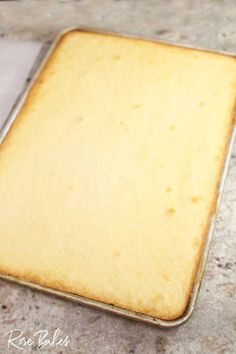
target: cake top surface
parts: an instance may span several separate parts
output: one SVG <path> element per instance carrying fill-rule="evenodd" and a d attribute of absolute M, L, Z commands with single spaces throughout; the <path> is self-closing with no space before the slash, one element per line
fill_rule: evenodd
<path fill-rule="evenodd" d="M 109 35 L 72 31 L 62 37 L 32 88 L 24 105 L 0 148 L 0 200 L 1 206 L 0 233 L 0 271 L 56 288 L 164 319 L 175 319 L 183 313 L 189 300 L 197 266 L 217 197 L 217 188 L 233 123 L 233 114 L 236 92 L 236 61 L 233 57 L 142 40 Z"/>

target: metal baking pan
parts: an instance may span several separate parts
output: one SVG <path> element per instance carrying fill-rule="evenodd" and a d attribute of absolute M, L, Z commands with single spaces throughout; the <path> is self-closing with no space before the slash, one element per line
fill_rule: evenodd
<path fill-rule="evenodd" d="M 236 134 L 236 127 L 234 126 L 231 137 L 229 140 L 226 158 L 218 190 L 218 196 L 215 211 L 211 218 L 207 237 L 200 258 L 193 286 L 187 307 L 182 316 L 174 320 L 164 320 L 147 315 L 131 311 L 98 301 L 87 298 L 71 293 L 66 292 L 43 286 L 8 275 L 0 274 L 0 278 L 50 294 L 55 295 L 70 300 L 98 309 L 106 311 L 128 318 L 148 323 L 163 328 L 171 328 L 181 325 L 189 319 L 195 307 L 200 288 L 203 275 L 209 251 L 220 203 L 224 185 L 229 167 L 229 163 Z M 87 28 L 71 28 L 61 33 L 52 43 L 44 45 L 30 73 L 29 77 L 21 93 L 11 111 L 0 132 L 0 144 L 7 134 L 11 126 L 16 118 L 26 99 L 31 88 L 42 69 L 64 34 L 70 31 L 85 31 L 95 33 L 100 33 L 139 39 L 146 39 L 170 45 L 174 45 L 174 44 L 156 40 L 152 38 L 146 38 L 130 35 L 129 36 L 119 33 L 115 33 L 104 30 L 98 30 Z M 225 55 L 234 56 L 232 53 L 216 52 L 214 53 L 221 53 Z M 215 52 L 199 48 L 194 48 L 208 52 Z M 190 46 L 183 46 L 186 48 L 193 48 Z"/>

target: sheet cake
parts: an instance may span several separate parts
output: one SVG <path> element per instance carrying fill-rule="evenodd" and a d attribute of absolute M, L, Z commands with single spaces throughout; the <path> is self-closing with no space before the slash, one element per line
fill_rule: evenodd
<path fill-rule="evenodd" d="M 236 61 L 234 57 L 143 40 L 87 32 L 71 31 L 62 37 L 30 91 L 26 100 L 14 123 L 0 147 L 0 272 L 131 310 L 168 320 L 175 319 L 182 315 L 189 300 L 198 262 L 207 233 L 211 215 L 214 211 L 217 195 L 217 189 L 232 128 L 236 91 Z"/>

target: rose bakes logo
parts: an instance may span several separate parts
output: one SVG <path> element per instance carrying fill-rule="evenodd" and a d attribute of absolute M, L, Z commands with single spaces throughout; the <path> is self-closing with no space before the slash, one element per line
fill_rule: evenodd
<path fill-rule="evenodd" d="M 34 333 L 30 336 L 26 336 L 21 329 L 16 328 L 7 332 L 5 336 L 7 340 L 8 349 L 15 348 L 22 350 L 31 347 L 39 351 L 44 350 L 50 347 L 67 347 L 70 341 L 68 336 L 63 334 L 63 333 L 58 327 L 53 333 L 50 337 L 48 330 L 40 330 Z"/>

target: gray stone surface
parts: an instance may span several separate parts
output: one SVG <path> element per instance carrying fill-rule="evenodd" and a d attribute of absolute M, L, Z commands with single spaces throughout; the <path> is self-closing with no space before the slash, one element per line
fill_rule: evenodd
<path fill-rule="evenodd" d="M 5 333 L 14 328 L 21 328 L 27 336 L 41 329 L 47 329 L 51 332 L 58 327 L 70 337 L 70 343 L 67 348 L 48 348 L 43 352 L 54 353 L 123 353 L 147 354 L 162 353 L 213 353 L 236 353 L 236 347 L 236 150 L 235 146 L 230 165 L 230 170 L 220 211 L 203 283 L 196 309 L 190 321 L 181 327 L 167 331 L 93 310 L 15 285 L 0 281 L 0 353 L 7 353 Z M 67 27 L 80 26 L 96 27 L 164 39 L 170 41 L 209 48 L 236 52 L 236 4 L 234 0 L 180 0 L 106 1 L 99 0 L 85 1 L 38 1 L 30 1 L 0 2 L 0 35 L 19 39 L 48 40 L 60 30 Z M 22 352 L 34 352 L 37 348 L 33 347 Z M 20 350 L 11 350 L 13 354 Z"/>

